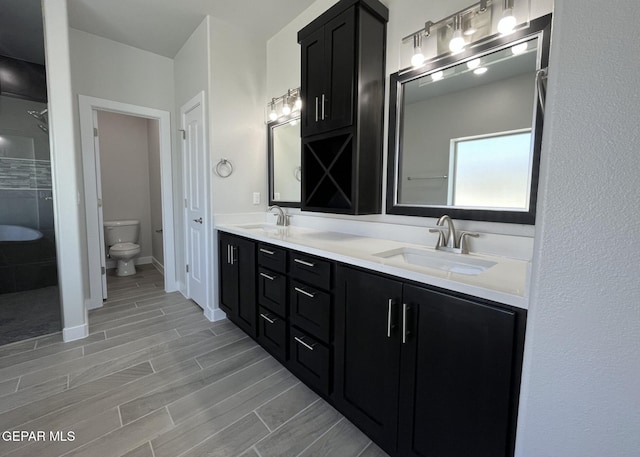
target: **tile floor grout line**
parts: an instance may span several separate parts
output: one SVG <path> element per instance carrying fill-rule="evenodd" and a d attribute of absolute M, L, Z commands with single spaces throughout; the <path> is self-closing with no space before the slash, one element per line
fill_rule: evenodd
<path fill-rule="evenodd" d="M 346 418 L 342 417 L 339 420 L 331 426 L 323 433 L 319 436 L 299 453 L 295 456 L 298 457 L 301 455 L 314 444 L 324 436 Z"/>
<path fill-rule="evenodd" d="M 173 419 L 168 408 L 168 405 L 165 405 L 164 408 L 170 420 L 173 427 L 177 426 Z"/>
<path fill-rule="evenodd" d="M 253 449 L 258 456 L 258 457 L 262 457 L 261 453 L 260 453 L 256 447 L 255 443 L 251 448 L 248 449 Z"/>
<path fill-rule="evenodd" d="M 266 428 L 269 432 L 270 435 L 273 431 L 260 416 L 255 409 L 251 412 L 255 413 L 255 414 L 262 423 Z"/>
<path fill-rule="evenodd" d="M 284 422 L 274 429 L 272 433 L 276 432 L 301 414 L 305 411 L 310 408 L 321 400 L 322 400 L 319 396 L 318 399 L 317 399 L 301 410 L 296 414 Z M 263 438 L 258 442 L 258 443 L 268 438 L 268 436 Z"/>
<path fill-rule="evenodd" d="M 373 442 L 370 440 L 368 444 L 364 447 L 356 457 L 358 457 L 362 456 L 363 453 L 371 446 Z"/>
<path fill-rule="evenodd" d="M 149 445 L 149 446 L 151 450 L 152 457 L 156 457 L 155 455 L 155 451 L 152 444 L 151 440 L 148 441 Z"/>
<path fill-rule="evenodd" d="M 120 427 L 123 427 L 124 425 L 120 408 L 121 405 L 118 405 L 117 407 L 118 415 L 120 423 Z"/>

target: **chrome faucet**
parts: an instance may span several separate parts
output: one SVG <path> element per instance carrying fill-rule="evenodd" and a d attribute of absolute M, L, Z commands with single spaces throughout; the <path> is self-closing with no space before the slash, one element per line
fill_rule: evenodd
<path fill-rule="evenodd" d="M 436 223 L 437 227 L 429 229 L 429 233 L 440 233 L 434 249 L 461 254 L 469 254 L 467 237 L 479 237 L 479 233 L 467 232 L 461 232 L 458 238 L 453 221 L 448 215 L 442 215 Z M 445 222 L 447 226 L 445 229 Z"/>
<path fill-rule="evenodd" d="M 274 209 L 278 211 L 276 225 L 281 226 L 288 226 L 289 224 L 289 218 L 280 206 L 276 205 L 272 205 L 274 206 L 270 206 L 267 210 L 268 213 L 271 213 Z"/>

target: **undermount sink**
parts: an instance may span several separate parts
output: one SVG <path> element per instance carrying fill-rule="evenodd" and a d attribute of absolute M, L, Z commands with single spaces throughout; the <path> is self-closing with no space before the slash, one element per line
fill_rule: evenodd
<path fill-rule="evenodd" d="M 278 232 L 287 228 L 284 226 L 279 226 L 274 224 L 260 223 L 253 224 L 240 224 L 236 226 L 241 229 L 250 230 L 254 230 L 268 232 L 266 233 L 273 232 Z"/>
<path fill-rule="evenodd" d="M 373 254 L 374 256 L 407 264 L 422 266 L 465 275 L 479 275 L 496 264 L 496 262 L 476 258 L 466 255 L 446 253 L 435 251 L 428 251 L 420 249 L 403 247 Z"/>

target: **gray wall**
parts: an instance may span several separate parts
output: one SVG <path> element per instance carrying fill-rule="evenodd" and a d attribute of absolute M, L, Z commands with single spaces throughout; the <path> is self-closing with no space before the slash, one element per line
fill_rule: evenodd
<path fill-rule="evenodd" d="M 443 179 L 416 180 L 408 181 L 406 177 L 425 176 L 440 176 L 449 175 L 450 139 L 531 127 L 534 98 L 534 74 L 525 74 L 514 77 L 433 98 L 406 106 L 404 120 L 402 185 L 399 199 L 401 203 L 428 203 L 447 205 L 448 181 Z"/>

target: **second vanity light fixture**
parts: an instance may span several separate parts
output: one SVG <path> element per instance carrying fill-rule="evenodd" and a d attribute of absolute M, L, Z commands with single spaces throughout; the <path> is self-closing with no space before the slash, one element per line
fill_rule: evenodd
<path fill-rule="evenodd" d="M 438 52 L 432 53 L 434 56 L 448 52 L 455 54 L 462 52 L 466 46 L 492 34 L 493 29 L 492 22 L 492 15 L 494 11 L 499 12 L 501 18 L 497 25 L 497 32 L 504 35 L 510 34 L 515 30 L 518 20 L 514 14 L 514 0 L 480 0 L 480 1 L 436 22 L 426 21 L 424 28 L 413 33 L 401 39 L 403 44 L 413 42 L 413 51 L 411 62 L 412 68 L 418 68 L 424 65 L 427 59 L 424 44 L 426 38 L 436 35 Z M 517 0 L 522 3 L 529 0 Z"/>
<path fill-rule="evenodd" d="M 302 102 L 300 94 L 300 87 L 289 89 L 286 93 L 279 97 L 272 98 L 272 99 L 267 105 L 265 123 L 271 122 L 288 117 L 297 117 L 302 106 Z"/>

